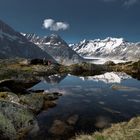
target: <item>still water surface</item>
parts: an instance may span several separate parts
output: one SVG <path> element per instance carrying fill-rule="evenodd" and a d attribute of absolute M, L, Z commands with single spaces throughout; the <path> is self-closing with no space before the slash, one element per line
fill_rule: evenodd
<path fill-rule="evenodd" d="M 110 125 L 112 123 L 114 123 L 127 120 L 135 116 L 140 115 L 140 81 L 136 80 L 129 76 L 124 73 L 117 73 L 109 72 L 111 73 L 106 73 L 102 75 L 84 77 L 80 77 L 69 75 L 54 75 L 47 77 L 43 77 L 41 82 L 34 86 L 33 89 L 43 89 L 47 91 L 60 92 L 64 95 L 57 100 L 57 106 L 41 113 L 38 116 L 39 124 L 42 131 L 42 134 L 47 132 L 51 126 L 54 120 L 58 120 L 67 121 L 68 117 L 74 115 L 78 115 L 79 119 L 75 127 L 75 132 L 78 133 L 85 132 L 89 133 L 103 128 Z"/>

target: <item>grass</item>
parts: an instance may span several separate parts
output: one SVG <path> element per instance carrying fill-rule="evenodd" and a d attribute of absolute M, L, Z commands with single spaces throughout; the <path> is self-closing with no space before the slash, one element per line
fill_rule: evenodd
<path fill-rule="evenodd" d="M 135 117 L 137 118 L 133 118 L 128 122 L 124 122 L 116 124 L 114 124 L 109 128 L 106 129 L 101 132 L 96 132 L 92 134 L 88 135 L 82 135 L 76 136 L 75 140 L 140 140 L 140 117 Z"/>
<path fill-rule="evenodd" d="M 31 77 L 35 75 L 33 73 L 37 72 L 36 71 L 36 67 L 35 67 L 31 65 L 23 65 L 19 63 L 23 60 L 18 59 L 20 60 L 15 60 L 10 59 L 6 60 L 0 60 L 0 80 L 7 79 L 11 79 L 13 77 Z M 39 71 L 40 72 L 42 69 Z M 39 67 L 41 67 L 40 65 Z"/>

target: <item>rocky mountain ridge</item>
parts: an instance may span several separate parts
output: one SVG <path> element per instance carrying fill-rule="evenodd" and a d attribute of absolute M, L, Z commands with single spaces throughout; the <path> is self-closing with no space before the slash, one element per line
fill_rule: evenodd
<path fill-rule="evenodd" d="M 0 57 L 1 59 L 6 58 L 45 58 L 54 61 L 54 60 L 49 54 L 45 52 L 36 45 L 35 44 L 30 42 L 22 35 L 18 32 L 16 31 L 8 25 L 2 21 L 0 19 Z"/>
<path fill-rule="evenodd" d="M 129 60 L 140 59 L 140 43 L 135 43 L 129 42 L 122 38 L 115 38 L 109 37 L 103 40 L 99 39 L 91 40 L 84 40 L 79 43 L 75 44 L 70 44 L 70 47 L 80 55 L 84 57 L 95 57 L 112 58 L 124 60 Z"/>
<path fill-rule="evenodd" d="M 75 63 L 78 63 L 84 61 L 84 59 L 82 57 L 69 47 L 69 46 L 59 35 L 53 34 L 49 36 L 40 37 L 34 34 L 24 34 L 22 33 L 29 41 L 35 44 L 44 51 L 48 53 L 56 60 L 60 63 L 63 64 L 67 65 Z"/>

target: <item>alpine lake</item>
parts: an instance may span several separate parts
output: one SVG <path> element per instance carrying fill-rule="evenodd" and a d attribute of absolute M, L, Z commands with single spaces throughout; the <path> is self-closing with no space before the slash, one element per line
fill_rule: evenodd
<path fill-rule="evenodd" d="M 58 92 L 63 94 L 56 102 L 56 106 L 38 114 L 37 119 L 39 123 L 40 131 L 36 139 L 52 140 L 53 139 L 68 139 L 76 134 L 76 135 L 81 134 L 89 134 L 92 132 L 99 131 L 110 126 L 113 123 L 127 121 L 133 117 L 140 115 L 140 81 L 124 73 L 118 72 L 108 72 L 102 75 L 88 76 L 83 77 L 81 76 L 75 76 L 68 74 L 57 74 L 49 76 L 42 77 L 41 82 L 35 85 L 30 89 L 35 90 L 45 90 L 45 92 Z"/>

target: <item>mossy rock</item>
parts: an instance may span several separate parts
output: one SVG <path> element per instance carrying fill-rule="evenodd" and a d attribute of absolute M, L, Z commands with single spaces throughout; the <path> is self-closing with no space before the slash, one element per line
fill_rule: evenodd
<path fill-rule="evenodd" d="M 34 126 L 38 125 L 37 121 L 34 116 L 33 113 L 30 112 L 29 109 L 28 109 L 21 105 L 9 102 L 9 101 L 0 100 L 0 109 L 1 107 L 0 114 L 0 138 L 5 138 L 14 139 L 21 135 L 22 134 L 26 132 L 26 134 L 30 132 L 34 127 Z"/>
<path fill-rule="evenodd" d="M 55 100 L 59 98 L 59 96 L 62 96 L 62 94 L 57 92 L 52 92 L 54 93 L 44 93 L 43 95 L 45 100 L 49 100 L 50 101 Z"/>
<path fill-rule="evenodd" d="M 52 101 L 58 99 L 59 96 L 61 96 L 61 94 L 56 92 L 52 93 L 46 93 L 40 92 L 42 93 L 38 92 L 40 93 L 33 93 L 25 95 L 22 95 L 20 98 L 20 103 L 25 106 L 26 106 L 30 109 L 35 113 L 36 113 L 40 112 L 43 108 L 46 103 L 47 105 L 47 100 L 49 105 L 50 101 Z M 51 108 L 51 105 L 50 106 Z"/>
<path fill-rule="evenodd" d="M 32 111 L 37 113 L 38 112 L 42 109 L 44 102 L 44 97 L 43 93 L 33 93 L 26 95 L 22 95 L 20 98 L 20 103 L 26 106 L 32 110 Z"/>
<path fill-rule="evenodd" d="M 9 119 L 0 111 L 0 139 L 16 139 L 16 133 L 17 135 L 16 130 L 13 124 L 12 125 L 12 121 Z"/>
<path fill-rule="evenodd" d="M 0 92 L 0 99 L 3 100 L 17 103 L 19 102 L 19 99 L 17 95 L 11 92 Z"/>

